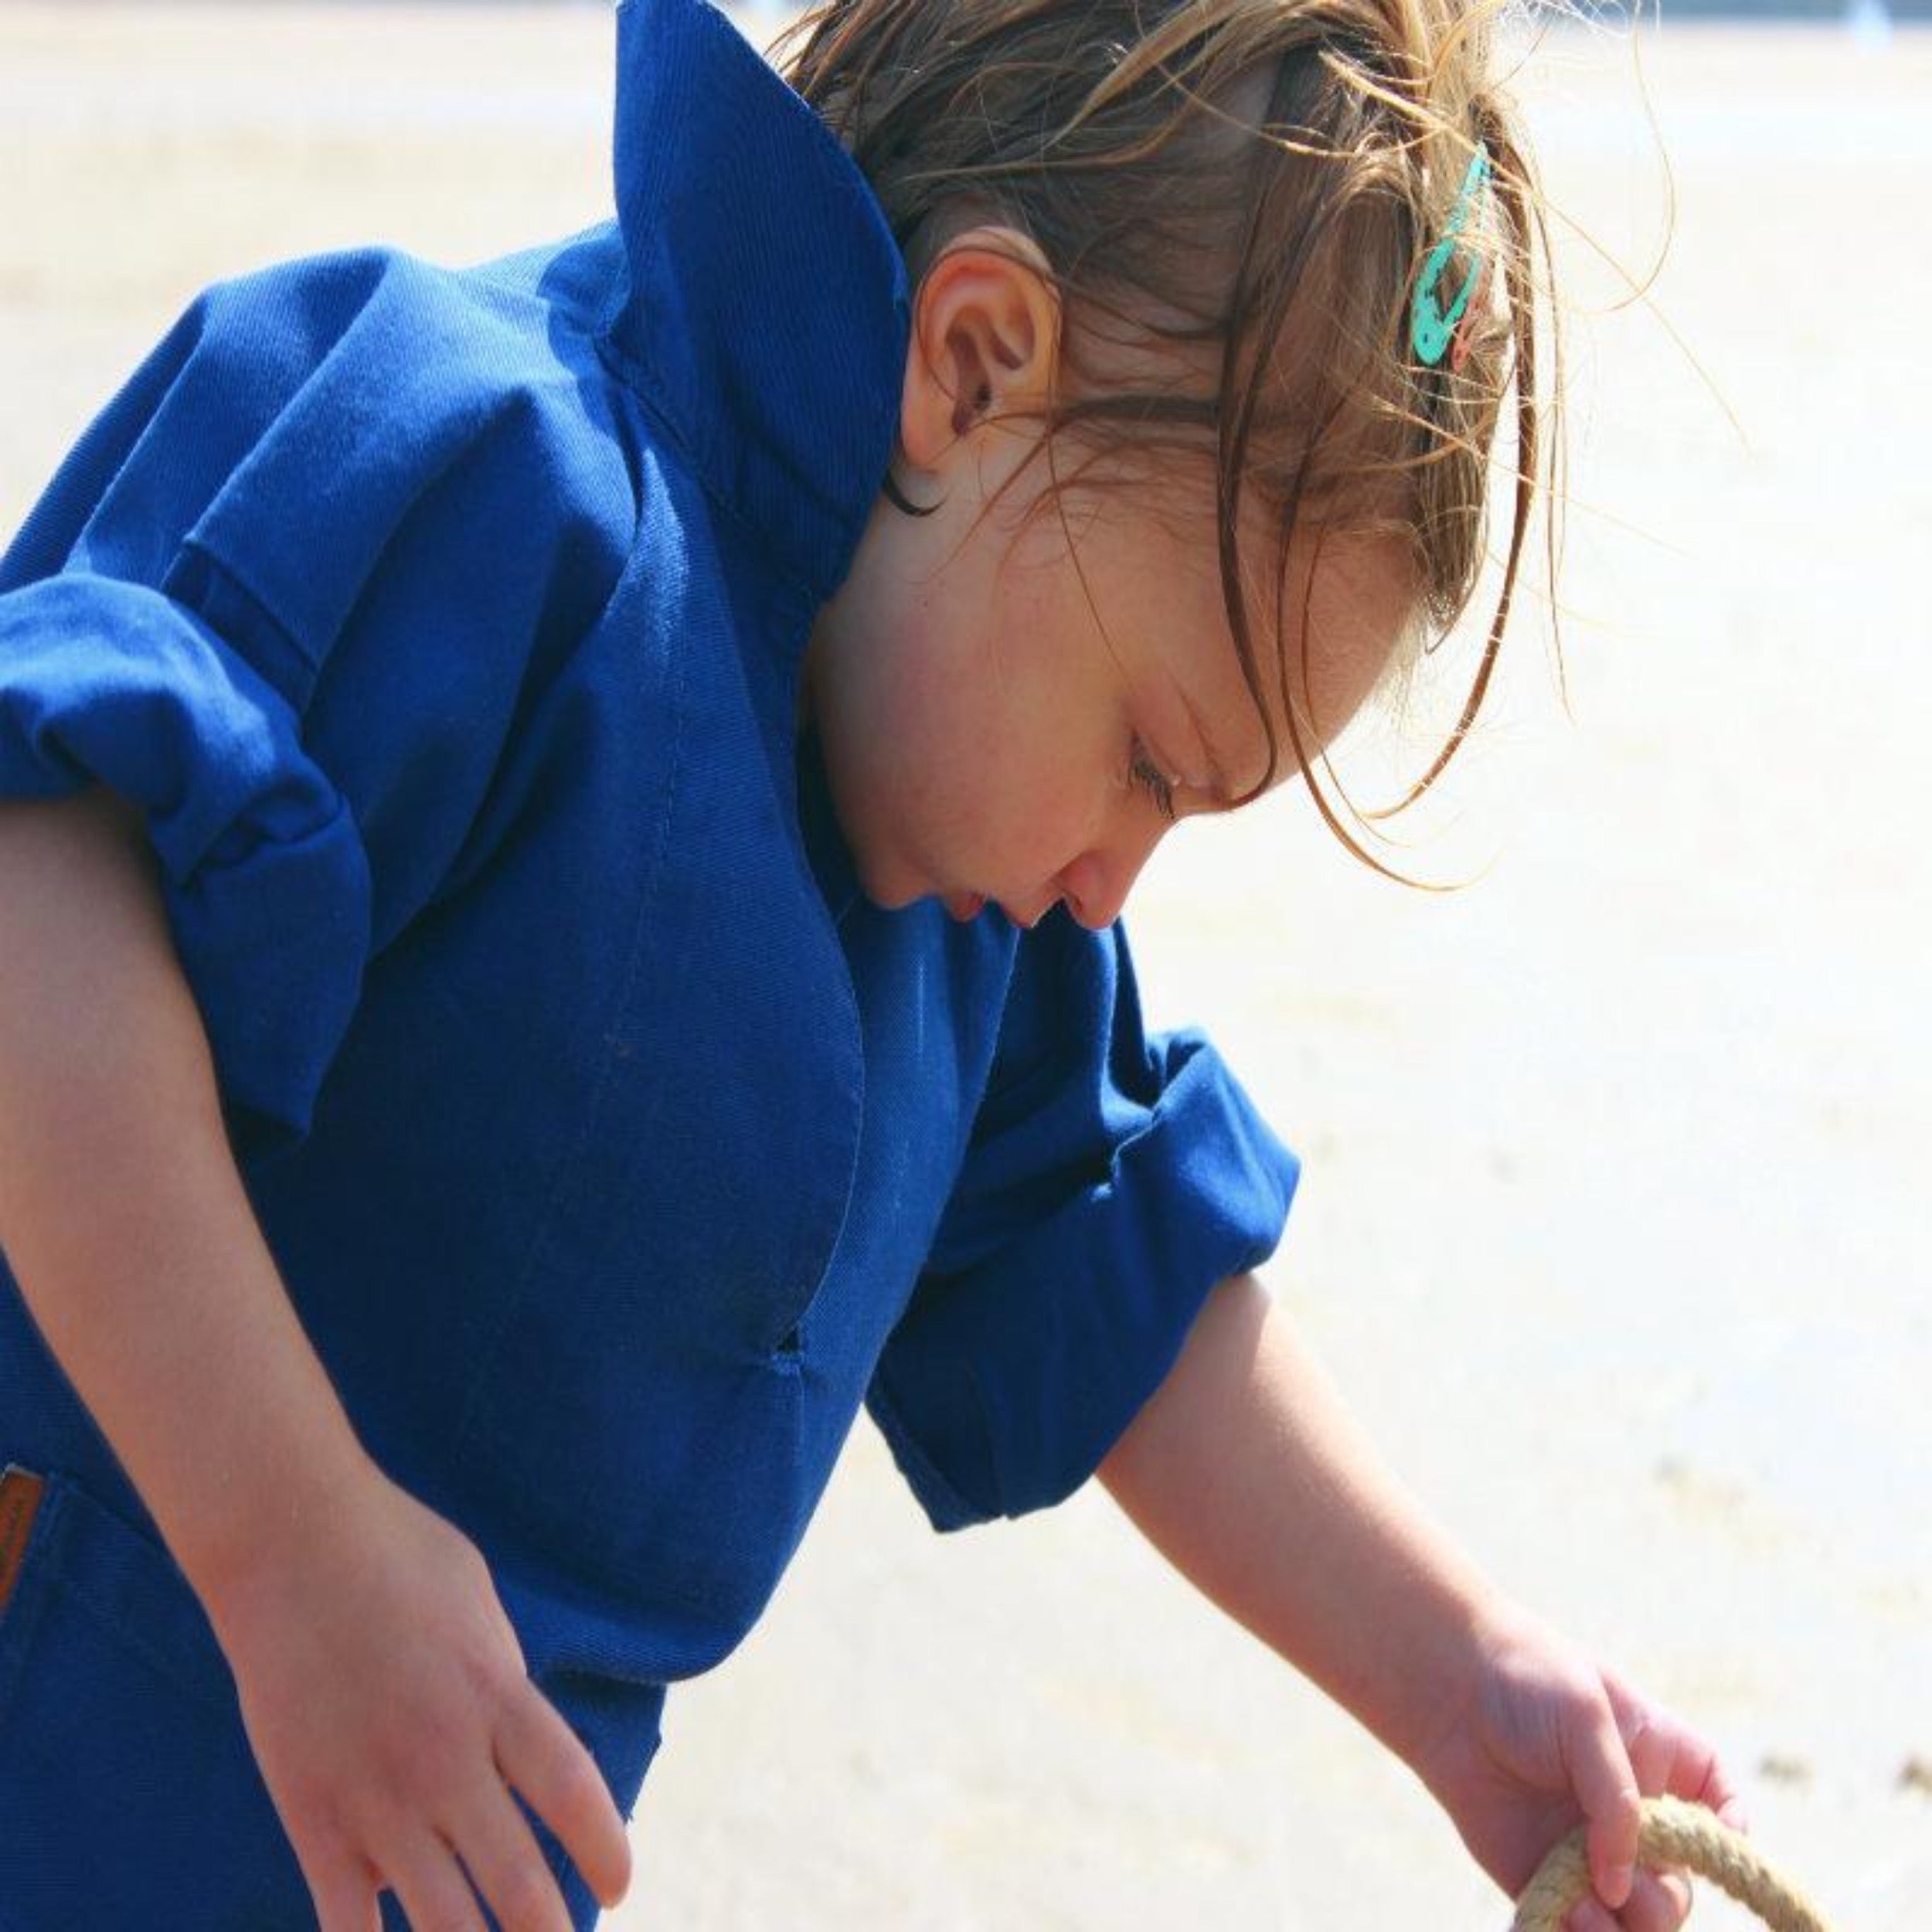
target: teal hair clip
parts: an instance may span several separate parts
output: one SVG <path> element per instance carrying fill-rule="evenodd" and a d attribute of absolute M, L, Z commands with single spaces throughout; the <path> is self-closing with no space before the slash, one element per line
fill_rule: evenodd
<path fill-rule="evenodd" d="M 1485 147 L 1478 143 L 1442 236 L 1424 264 L 1412 304 L 1411 345 L 1417 359 L 1432 367 L 1444 359 L 1482 278 L 1484 264 L 1479 257 L 1471 260 L 1464 281 L 1445 311 L 1437 299 L 1437 286 L 1457 251 L 1457 244 L 1476 197 L 1489 180 L 1490 163 Z"/>

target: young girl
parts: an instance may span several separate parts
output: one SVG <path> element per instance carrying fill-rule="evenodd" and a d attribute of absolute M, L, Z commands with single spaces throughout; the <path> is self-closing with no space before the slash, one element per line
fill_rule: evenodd
<path fill-rule="evenodd" d="M 615 224 L 465 274 L 373 250 L 293 264 L 206 294 L 83 437 L 0 566 L 0 1924 L 9 1932 L 587 1927 L 627 1886 L 626 1836 L 670 1683 L 726 1657 L 769 1600 L 862 1402 L 940 1529 L 1049 1505 L 1097 1470 L 1136 1522 L 1202 1589 L 1401 1753 L 1505 1889 L 1581 1818 L 1597 1886 L 1573 1932 L 1665 1932 L 1688 1908 L 1680 1880 L 1631 1873 L 1640 1792 L 1735 1802 L 1707 1744 L 1508 1603 L 1440 1541 L 1372 1458 L 1251 1273 L 1279 1240 L 1297 1168 L 1202 1035 L 1145 1036 L 1118 913 L 1169 825 L 1310 776 L 1329 739 L 1472 594 L 1493 426 L 1517 390 L 1512 583 L 1537 466 L 1529 187 L 1475 18 L 1444 0 L 831 0 L 802 26 L 782 83 L 705 0 L 635 0 L 620 9 Z"/>

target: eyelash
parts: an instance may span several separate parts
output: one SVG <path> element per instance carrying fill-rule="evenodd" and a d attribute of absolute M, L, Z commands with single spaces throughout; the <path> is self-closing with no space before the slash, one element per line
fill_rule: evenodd
<path fill-rule="evenodd" d="M 1174 786 L 1151 760 L 1138 737 L 1132 743 L 1130 767 L 1131 780 L 1142 785 L 1151 798 L 1157 809 L 1170 824 L 1175 821 Z"/>

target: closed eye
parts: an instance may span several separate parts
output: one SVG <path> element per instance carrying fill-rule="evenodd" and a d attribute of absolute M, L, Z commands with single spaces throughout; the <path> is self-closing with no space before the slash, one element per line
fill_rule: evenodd
<path fill-rule="evenodd" d="M 1151 759 L 1144 744 L 1136 737 L 1132 743 L 1129 774 L 1132 781 L 1142 786 L 1148 793 L 1162 817 L 1170 823 L 1175 821 L 1173 784 Z"/>

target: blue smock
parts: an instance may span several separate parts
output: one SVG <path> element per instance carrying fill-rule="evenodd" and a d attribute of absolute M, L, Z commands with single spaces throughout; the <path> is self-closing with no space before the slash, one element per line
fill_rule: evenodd
<path fill-rule="evenodd" d="M 142 808 L 174 941 L 206 1026 L 237 1165 L 300 1317 L 369 1454 L 485 1553 L 536 1680 L 585 1740 L 628 1817 L 657 1743 L 665 1684 L 719 1662 L 757 1618 L 798 1544 L 862 1403 L 938 1529 L 1050 1505 L 1083 1482 L 1169 1369 L 1209 1289 L 1277 1243 L 1297 1170 L 1201 1034 L 1144 1032 L 1125 938 L 1055 914 L 1023 934 L 993 910 L 961 925 L 933 900 L 888 913 L 859 894 L 813 737 L 796 732 L 799 665 L 815 614 L 845 573 L 892 453 L 910 311 L 903 259 L 866 182 L 818 120 L 705 0 L 638 0 L 619 11 L 615 223 L 460 273 L 383 250 L 308 259 L 217 286 L 199 298 L 80 441 L 0 565 L 0 795 L 51 798 L 98 781 Z M 305 1886 L 248 1750 L 226 1660 L 139 1497 L 0 1267 L 0 1456 L 43 1477 L 0 1621 L 0 1929 L 263 1932 L 314 1924 Z M 597 1917 L 588 1889 L 539 1821 L 577 1926 Z"/>

